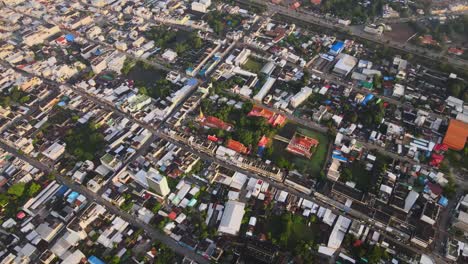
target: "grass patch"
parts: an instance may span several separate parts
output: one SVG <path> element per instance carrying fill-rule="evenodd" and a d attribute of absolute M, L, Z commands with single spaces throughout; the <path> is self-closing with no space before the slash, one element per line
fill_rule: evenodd
<path fill-rule="evenodd" d="M 356 182 L 356 187 L 364 192 L 368 192 L 372 178 L 372 176 L 371 172 L 366 170 L 364 165 L 358 162 L 354 162 L 351 166 L 350 171 L 351 169 L 352 181 Z"/>
<path fill-rule="evenodd" d="M 274 140 L 272 144 L 274 150 L 271 158 L 277 165 L 280 160 L 286 160 L 290 162 L 292 166 L 292 169 L 296 169 L 301 173 L 309 175 L 316 178 L 319 177 L 321 171 L 327 155 L 329 141 L 326 135 L 313 131 L 307 129 L 299 125 L 289 122 L 284 127 L 279 130 L 278 134 L 286 138 L 291 139 L 296 130 L 305 135 L 319 140 L 319 144 L 312 155 L 311 160 L 291 153 L 286 150 L 288 144 L 278 140 Z"/>
<path fill-rule="evenodd" d="M 283 247 L 289 250 L 293 250 L 298 246 L 300 242 L 314 242 L 319 229 L 317 223 L 311 223 L 309 227 L 307 224 L 307 220 L 303 217 L 299 215 L 294 215 L 290 213 L 288 213 L 278 216 L 273 216 L 269 217 L 269 221 L 266 225 L 268 230 L 270 230 L 269 237 L 274 244 L 278 244 Z"/>
<path fill-rule="evenodd" d="M 460 151 L 448 150 L 446 156 L 447 161 L 448 159 L 448 165 L 445 164 L 447 163 L 443 163 L 446 167 L 463 168 L 468 168 L 468 151 L 465 149 L 464 151 Z"/>
<path fill-rule="evenodd" d="M 257 74 L 260 73 L 260 72 L 263 67 L 263 62 L 257 59 L 250 57 L 242 66 L 243 69 Z"/>

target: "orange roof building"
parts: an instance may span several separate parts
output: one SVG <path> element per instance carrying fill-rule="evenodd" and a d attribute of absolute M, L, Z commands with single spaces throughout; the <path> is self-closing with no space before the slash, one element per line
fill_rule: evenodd
<path fill-rule="evenodd" d="M 258 146 L 261 147 L 265 147 L 269 142 L 269 140 L 264 134 L 260 140 L 259 139 Z"/>
<path fill-rule="evenodd" d="M 285 123 L 286 119 L 286 117 L 280 114 L 275 113 L 272 111 L 261 107 L 256 105 L 254 105 L 252 109 L 248 114 L 248 116 L 261 117 L 262 117 L 268 120 L 268 123 L 275 127 L 277 126 L 281 126 Z"/>
<path fill-rule="evenodd" d="M 463 149 L 466 143 L 468 136 L 468 124 L 458 120 L 452 119 L 451 120 L 443 142 L 445 144 L 451 149 L 456 150 L 458 151 Z"/>
<path fill-rule="evenodd" d="M 252 109 L 248 114 L 248 116 L 262 117 L 266 119 L 268 119 L 272 118 L 274 114 L 273 112 L 269 110 L 256 105 L 254 105 Z"/>
<path fill-rule="evenodd" d="M 269 119 L 269 123 L 274 127 L 278 126 L 282 126 L 286 121 L 286 117 L 284 115 L 280 114 L 276 114 L 276 115 Z"/>
<path fill-rule="evenodd" d="M 242 154 L 248 154 L 248 148 L 240 142 L 230 139 L 227 142 L 226 147 L 235 151 Z"/>
<path fill-rule="evenodd" d="M 304 135 L 296 133 L 289 143 L 286 149 L 288 151 L 295 154 L 309 158 L 311 157 L 313 153 L 312 148 L 318 147 L 319 141 L 313 138 L 308 137 Z"/>
<path fill-rule="evenodd" d="M 225 122 L 220 119 L 213 116 L 207 116 L 207 117 L 200 120 L 202 125 L 206 127 L 219 129 L 228 131 L 232 130 L 233 126 L 233 125 L 230 124 Z"/>

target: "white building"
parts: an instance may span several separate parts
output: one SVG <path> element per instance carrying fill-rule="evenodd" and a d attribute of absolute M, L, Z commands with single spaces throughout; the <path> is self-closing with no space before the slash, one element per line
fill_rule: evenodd
<path fill-rule="evenodd" d="M 354 57 L 347 54 L 344 54 L 344 55 L 336 64 L 333 70 L 333 72 L 338 73 L 336 74 L 344 75 L 344 76 L 348 75 L 357 64 L 358 60 Z"/>
<path fill-rule="evenodd" d="M 352 221 L 348 218 L 341 216 L 339 216 L 331 233 L 329 239 L 327 246 L 327 247 L 335 250 L 339 248 L 349 227 L 350 226 Z"/>
<path fill-rule="evenodd" d="M 45 150 L 41 153 L 48 158 L 53 161 L 56 161 L 65 151 L 66 144 L 64 143 L 62 144 L 58 142 L 55 142 Z"/>
<path fill-rule="evenodd" d="M 260 90 L 253 98 L 255 100 L 261 102 L 263 99 L 268 93 L 276 81 L 276 79 L 269 76 L 267 80 Z"/>
<path fill-rule="evenodd" d="M 120 50 L 125 51 L 129 48 L 128 47 L 126 43 L 122 41 L 117 41 L 116 43 L 115 41 L 115 45 L 114 43 L 116 49 Z"/>
<path fill-rule="evenodd" d="M 229 201 L 225 204 L 225 208 L 218 230 L 218 232 L 231 235 L 237 235 L 240 229 L 242 220 L 244 213 L 245 204 L 237 201 Z"/>
<path fill-rule="evenodd" d="M 162 54 L 162 58 L 167 61 L 169 62 L 173 62 L 177 57 L 177 53 L 174 51 L 170 49 L 166 49 L 164 53 Z"/>
<path fill-rule="evenodd" d="M 107 66 L 109 70 L 119 73 L 121 73 L 121 69 L 123 68 L 124 63 L 126 59 L 126 55 L 122 53 L 114 52 L 107 58 Z"/>
<path fill-rule="evenodd" d="M 295 108 L 299 106 L 302 103 L 311 95 L 313 91 L 311 88 L 307 87 L 303 87 L 300 91 L 291 98 L 290 103 L 293 108 Z"/>
<path fill-rule="evenodd" d="M 400 97 L 404 96 L 405 92 L 405 86 L 404 86 L 400 84 L 395 84 L 393 94 L 394 97 Z"/>
<path fill-rule="evenodd" d="M 251 54 L 251 50 L 249 49 L 243 49 L 239 54 L 234 60 L 234 65 L 238 66 L 242 65 L 246 62 L 250 55 Z"/>
<path fill-rule="evenodd" d="M 151 168 L 147 173 L 146 176 L 149 188 L 155 190 L 158 195 L 164 196 L 168 195 L 170 193 L 170 189 L 168 185 L 166 177 L 161 175 L 159 172 Z"/>
<path fill-rule="evenodd" d="M 207 12 L 209 7 L 211 4 L 211 0 L 200 0 L 192 2 L 191 7 L 192 10 L 195 11 L 205 13 Z"/>

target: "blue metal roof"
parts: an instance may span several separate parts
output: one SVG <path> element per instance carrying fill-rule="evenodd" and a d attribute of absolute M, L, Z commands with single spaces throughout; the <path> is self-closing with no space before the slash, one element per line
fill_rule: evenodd
<path fill-rule="evenodd" d="M 88 262 L 91 264 L 106 264 L 106 263 L 95 256 L 93 256 L 95 255 L 91 256 L 88 258 Z"/>
<path fill-rule="evenodd" d="M 343 162 L 347 162 L 348 160 L 348 159 L 340 155 L 334 155 L 336 154 L 332 155 L 332 158 L 336 159 Z"/>
<path fill-rule="evenodd" d="M 339 41 L 337 42 L 331 46 L 330 51 L 331 51 L 335 53 L 340 53 L 344 47 L 344 43 L 345 42 Z"/>
<path fill-rule="evenodd" d="M 63 184 L 55 194 L 55 196 L 60 197 L 61 197 L 70 189 L 66 186 L 64 185 Z"/>
<path fill-rule="evenodd" d="M 365 105 L 374 98 L 374 95 L 372 94 L 367 94 L 365 98 L 364 99 L 361 104 L 364 105 Z"/>
<path fill-rule="evenodd" d="M 199 81 L 195 78 L 192 78 L 188 80 L 186 84 L 192 86 L 196 85 L 198 82 Z"/>
<path fill-rule="evenodd" d="M 74 42 L 75 38 L 75 36 L 71 34 L 67 34 L 66 36 L 65 34 L 65 39 L 69 42 Z"/>
<path fill-rule="evenodd" d="M 442 196 L 441 197 L 438 202 L 441 206 L 446 207 L 448 204 L 448 199 L 446 197 Z"/>

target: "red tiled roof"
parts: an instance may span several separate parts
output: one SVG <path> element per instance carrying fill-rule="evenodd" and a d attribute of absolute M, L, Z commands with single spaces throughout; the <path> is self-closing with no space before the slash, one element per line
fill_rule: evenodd
<path fill-rule="evenodd" d="M 21 220 L 25 218 L 26 217 L 26 213 L 23 211 L 19 211 L 21 212 L 18 212 L 16 216 L 18 217 L 16 218 Z"/>
<path fill-rule="evenodd" d="M 421 43 L 423 44 L 427 44 L 432 45 L 437 43 L 433 38 L 431 35 L 426 35 L 420 38 L 421 39 Z"/>
<path fill-rule="evenodd" d="M 168 215 L 168 217 L 169 219 L 174 220 L 176 219 L 177 215 L 177 213 L 173 211 Z"/>
<path fill-rule="evenodd" d="M 442 189 L 440 185 L 431 183 L 430 181 L 427 185 L 430 190 L 433 194 L 438 196 L 439 195 L 442 193 Z"/>
<path fill-rule="evenodd" d="M 230 130 L 233 126 L 230 124 L 225 122 L 220 119 L 213 116 L 207 116 L 202 122 L 203 125 L 212 128 L 216 128 L 224 130 Z"/>
<path fill-rule="evenodd" d="M 312 147 L 316 147 L 319 143 L 316 139 L 296 134 L 291 140 L 288 145 L 286 149 L 291 152 L 300 155 L 310 158 L 312 155 L 311 149 Z"/>
<path fill-rule="evenodd" d="M 462 49 L 452 47 L 448 49 L 448 52 L 456 55 L 462 55 L 464 52 L 464 50 Z"/>
<path fill-rule="evenodd" d="M 285 123 L 286 119 L 285 115 L 277 114 L 269 120 L 269 122 L 272 126 L 276 127 L 274 126 L 281 126 Z"/>
<path fill-rule="evenodd" d="M 280 114 L 277 114 L 270 110 L 255 105 L 252 109 L 248 114 L 248 116 L 262 117 L 268 120 L 268 123 L 272 125 L 273 126 L 279 126 L 283 125 L 286 120 L 286 117 Z"/>
<path fill-rule="evenodd" d="M 230 139 L 229 139 L 226 146 L 231 149 L 239 153 L 246 154 L 248 153 L 248 148 L 241 143 L 237 141 Z"/>
<path fill-rule="evenodd" d="M 259 147 L 263 147 L 267 145 L 269 141 L 269 139 L 265 136 L 261 136 L 263 137 L 259 140 L 258 145 Z"/>
<path fill-rule="evenodd" d="M 215 142 L 219 141 L 218 140 L 218 138 L 216 136 L 212 135 L 208 135 L 207 139 L 208 137 L 208 140 Z"/>
<path fill-rule="evenodd" d="M 272 118 L 274 115 L 274 113 L 273 112 L 269 110 L 256 105 L 254 105 L 252 109 L 248 114 L 248 116 L 252 116 L 261 117 L 268 119 Z"/>

